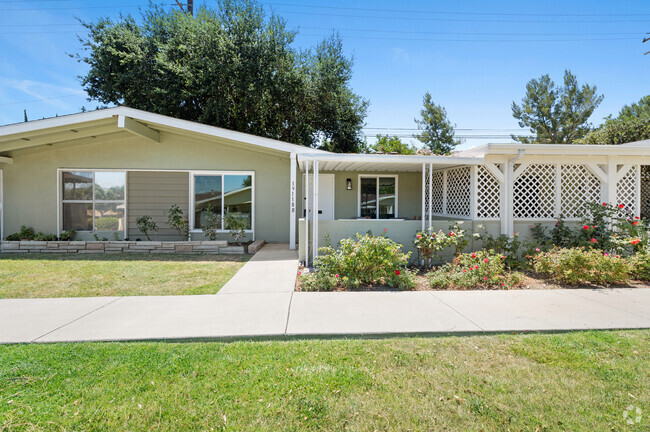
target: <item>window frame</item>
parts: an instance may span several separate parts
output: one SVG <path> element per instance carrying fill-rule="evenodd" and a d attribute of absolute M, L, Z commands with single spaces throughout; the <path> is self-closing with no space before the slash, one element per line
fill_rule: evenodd
<path fill-rule="evenodd" d="M 64 230 L 63 223 L 63 210 L 64 204 L 92 204 L 92 222 L 93 230 L 75 230 L 76 232 L 85 233 L 117 233 L 122 232 L 124 239 L 127 235 L 127 219 L 128 215 L 127 210 L 127 202 L 128 200 L 127 193 L 128 172 L 124 169 L 88 169 L 66 168 L 59 168 L 57 171 L 57 198 L 58 206 L 57 237 Z M 64 199 L 63 194 L 63 174 L 73 172 L 88 172 L 92 173 L 92 199 L 88 200 L 74 200 Z M 103 172 L 120 173 L 124 174 L 124 198 L 121 200 L 95 200 L 95 187 L 96 183 L 95 176 L 97 172 Z M 95 208 L 96 204 L 124 204 L 124 215 L 123 230 L 110 231 L 96 230 L 95 219 L 96 221 Z"/>
<path fill-rule="evenodd" d="M 374 178 L 376 181 L 377 194 L 376 205 L 376 218 L 368 220 L 383 220 L 379 218 L 379 201 L 378 197 L 379 193 L 379 178 L 395 178 L 395 214 L 393 219 L 399 219 L 398 206 L 399 198 L 398 200 L 399 189 L 398 184 L 399 180 L 399 176 L 396 174 L 358 174 L 357 187 L 358 191 L 357 196 L 357 217 L 361 219 L 361 180 L 364 178 Z"/>
<path fill-rule="evenodd" d="M 202 228 L 195 228 L 195 176 L 221 176 L 221 183 L 222 197 L 221 201 L 222 229 L 217 230 L 218 233 L 230 233 L 229 229 L 223 229 L 225 222 L 225 200 L 223 195 L 225 188 L 225 176 L 230 175 L 234 175 L 251 176 L 251 228 L 244 231 L 248 234 L 253 234 L 255 231 L 255 203 L 256 199 L 255 188 L 255 171 L 230 171 L 217 170 L 213 171 L 189 171 L 190 176 L 189 183 L 189 221 L 191 234 L 203 234 Z"/>

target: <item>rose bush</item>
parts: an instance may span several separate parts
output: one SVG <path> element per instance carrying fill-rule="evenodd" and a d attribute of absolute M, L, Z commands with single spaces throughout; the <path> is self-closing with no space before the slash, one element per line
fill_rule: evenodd
<path fill-rule="evenodd" d="M 581 247 L 574 248 L 555 248 L 547 252 L 541 252 L 531 256 L 531 264 L 535 272 L 548 276 L 555 281 L 572 285 L 579 285 L 588 283 L 605 284 L 623 284 L 629 281 L 630 268 L 625 258 L 600 251 L 600 250 Z"/>

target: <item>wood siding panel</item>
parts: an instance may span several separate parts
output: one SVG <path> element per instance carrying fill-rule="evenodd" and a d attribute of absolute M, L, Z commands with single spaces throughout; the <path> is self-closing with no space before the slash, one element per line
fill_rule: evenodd
<path fill-rule="evenodd" d="M 133 171 L 128 173 L 127 186 L 128 236 L 129 240 L 141 239 L 146 241 L 146 237 L 137 229 L 136 218 L 147 215 L 151 216 L 159 227 L 158 240 L 167 241 L 175 241 L 180 240 L 178 233 L 168 227 L 167 219 L 164 215 L 164 211 L 168 210 L 173 204 L 177 204 L 188 215 L 189 189 L 189 174 L 181 172 L 147 172 Z"/>

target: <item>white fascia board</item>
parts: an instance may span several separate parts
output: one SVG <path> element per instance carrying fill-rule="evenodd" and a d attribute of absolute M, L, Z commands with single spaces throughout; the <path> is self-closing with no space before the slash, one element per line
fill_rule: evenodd
<path fill-rule="evenodd" d="M 645 145 L 592 145 L 570 144 L 514 144 L 506 143 L 504 144 L 487 144 L 487 154 L 501 154 L 508 155 L 517 154 L 522 149 L 526 151 L 526 155 L 650 155 L 650 146 Z"/>
<path fill-rule="evenodd" d="M 18 123 L 0 126 L 0 137 L 9 135 L 33 132 L 45 129 L 66 126 L 70 126 L 85 122 L 106 119 L 110 118 L 119 114 L 120 107 L 92 111 L 37 120 L 22 123 Z"/>
<path fill-rule="evenodd" d="M 370 154 L 342 154 L 332 153 L 318 154 L 308 153 L 297 155 L 299 162 L 308 160 L 313 161 L 320 161 L 370 163 L 396 163 L 417 164 L 428 163 L 440 165 L 479 165 L 483 164 L 483 158 L 477 158 L 446 156 L 406 155 L 388 155 L 384 154 L 380 155 Z"/>

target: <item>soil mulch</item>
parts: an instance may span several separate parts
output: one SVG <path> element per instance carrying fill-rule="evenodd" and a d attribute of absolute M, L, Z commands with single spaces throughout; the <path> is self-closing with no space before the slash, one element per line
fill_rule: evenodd
<path fill-rule="evenodd" d="M 507 288 L 507 290 L 541 290 L 564 289 L 590 289 L 613 288 L 650 288 L 650 284 L 646 281 L 630 280 L 628 284 L 622 285 L 599 285 L 595 284 L 577 285 L 560 284 L 531 272 L 524 272 L 525 276 L 523 283 L 515 287 Z M 425 271 L 420 271 L 416 276 L 416 288 L 412 291 L 470 291 L 465 289 L 457 289 L 453 288 L 447 289 L 432 289 L 429 286 Z M 342 288 L 335 289 L 335 292 L 353 291 L 358 292 L 391 291 L 400 291 L 399 289 L 383 286 L 370 285 L 360 287 L 354 290 Z M 471 291 L 496 290 L 505 290 L 502 288 L 492 288 L 477 287 Z M 301 291 L 300 278 L 296 278 L 295 291 Z M 305 272 L 305 266 L 300 266 L 298 272 Z"/>

